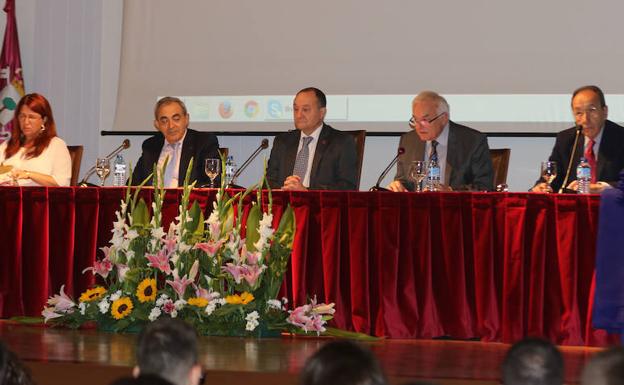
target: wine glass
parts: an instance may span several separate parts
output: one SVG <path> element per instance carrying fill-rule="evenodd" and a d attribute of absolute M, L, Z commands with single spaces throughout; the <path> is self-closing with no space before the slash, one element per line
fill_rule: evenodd
<path fill-rule="evenodd" d="M 208 158 L 210 159 L 205 159 L 205 171 L 206 175 L 210 178 L 210 187 L 214 188 L 215 187 L 214 182 L 215 178 L 219 175 L 220 171 L 221 162 L 220 159 L 212 158 Z"/>
<path fill-rule="evenodd" d="M 542 178 L 547 185 L 547 192 L 552 193 L 553 191 L 551 185 L 552 181 L 556 178 L 557 174 L 557 163 L 554 161 L 546 161 L 541 163 L 541 174 Z"/>
<path fill-rule="evenodd" d="M 108 175 L 109 175 L 110 171 L 110 162 L 108 158 L 97 158 L 96 163 L 96 174 L 97 174 L 101 181 L 101 186 L 104 186 L 105 180 Z"/>
<path fill-rule="evenodd" d="M 422 160 L 411 161 L 411 165 L 409 171 L 409 175 L 411 179 L 415 181 L 415 192 L 422 192 L 422 181 L 424 180 L 427 171 L 426 162 Z"/>

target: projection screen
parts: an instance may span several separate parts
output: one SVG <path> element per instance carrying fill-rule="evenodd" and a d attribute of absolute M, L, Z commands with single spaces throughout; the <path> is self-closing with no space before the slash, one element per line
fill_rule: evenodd
<path fill-rule="evenodd" d="M 158 98 L 167 95 L 181 96 L 189 107 L 192 128 L 222 132 L 284 131 L 292 128 L 292 98 L 298 89 L 315 85 L 328 95 L 327 121 L 339 129 L 364 129 L 370 132 L 405 132 L 411 112 L 410 104 L 414 95 L 425 89 L 435 90 L 446 96 L 451 106 L 451 119 L 487 132 L 555 132 L 571 125 L 570 94 L 577 86 L 596 83 L 606 92 L 610 119 L 624 122 L 624 56 L 620 41 L 620 19 L 624 11 L 624 2 L 533 1 L 517 2 L 487 0 L 389 1 L 354 0 L 305 2 L 280 0 L 255 1 L 208 0 L 127 0 L 124 4 L 123 34 L 118 102 L 113 130 L 130 131 L 153 130 L 153 106 Z"/>

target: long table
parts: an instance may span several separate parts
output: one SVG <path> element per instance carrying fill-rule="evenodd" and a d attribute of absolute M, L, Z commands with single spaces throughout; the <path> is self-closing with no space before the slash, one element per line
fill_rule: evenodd
<path fill-rule="evenodd" d="M 604 345 L 617 337 L 590 328 L 599 196 L 553 195 L 525 193 L 413 193 L 364 192 L 290 192 L 273 191 L 274 219 L 278 220 L 288 203 L 295 211 L 297 229 L 292 257 L 284 289 L 292 304 L 300 304 L 315 294 L 319 300 L 336 303 L 334 326 L 390 338 L 430 338 L 446 336 L 461 339 L 512 342 L 528 335 L 542 336 L 562 345 Z M 64 285 L 67 293 L 76 296 L 94 282 L 92 274 L 82 274 L 82 270 L 92 265 L 100 248 L 110 240 L 113 218 L 124 193 L 123 188 L 34 188 L 2 187 L 0 193 L 0 317 L 40 314 L 46 299 Z M 162 220 L 167 223 L 176 217 L 181 190 L 166 191 Z M 216 190 L 196 189 L 191 194 L 205 210 L 215 198 Z M 145 190 L 141 192 L 150 203 L 150 192 Z"/>

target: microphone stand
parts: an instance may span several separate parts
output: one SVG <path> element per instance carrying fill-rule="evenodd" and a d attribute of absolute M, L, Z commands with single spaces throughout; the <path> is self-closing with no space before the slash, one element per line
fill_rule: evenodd
<path fill-rule="evenodd" d="M 582 130 L 582 126 L 577 126 L 575 138 L 572 151 L 571 154 L 568 164 L 564 180 L 558 192 L 559 193 L 565 192 L 563 191 L 568 189 L 566 187 L 569 178 L 572 167 L 573 162 L 576 154 L 579 137 Z"/>
<path fill-rule="evenodd" d="M 97 167 L 92 166 L 87 172 L 83 178 L 78 184 L 78 186 L 83 187 L 97 187 L 97 185 L 92 184 L 87 181 L 89 177 L 95 173 Z M 127 139 L 125 139 L 120 146 L 113 150 L 110 154 L 106 156 L 106 159 L 110 160 L 122 151 L 130 147 L 130 141 Z"/>
<path fill-rule="evenodd" d="M 390 170 L 398 161 L 399 156 L 403 154 L 406 150 L 404 148 L 400 147 L 397 152 L 397 154 L 392 160 L 389 165 L 385 168 L 375 184 L 375 186 L 371 187 L 369 191 L 389 191 L 389 190 L 380 186 L 380 185 L 382 181 L 386 176 Z"/>
<path fill-rule="evenodd" d="M 247 159 L 237 170 L 232 177 L 231 181 L 227 184 L 226 188 L 235 189 L 244 189 L 244 187 L 234 184 L 235 181 L 240 175 L 257 156 L 262 150 L 268 148 L 268 139 L 264 138 L 261 142 L 260 146 L 250 155 Z"/>

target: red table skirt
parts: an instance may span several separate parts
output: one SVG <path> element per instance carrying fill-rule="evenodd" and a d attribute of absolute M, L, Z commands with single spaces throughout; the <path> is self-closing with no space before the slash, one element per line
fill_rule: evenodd
<path fill-rule="evenodd" d="M 479 338 L 484 341 L 513 342 L 525 336 L 541 336 L 562 345 L 605 345 L 617 337 L 591 329 L 591 311 L 599 196 L 551 195 L 524 193 L 456 193 L 308 192 L 290 193 L 278 191 L 274 193 L 274 213 L 276 222 L 288 203 L 294 207 L 297 225 L 293 254 L 284 289 L 293 304 L 301 304 L 316 293 L 320 301 L 336 302 L 334 326 L 390 338 L 430 338 L 442 336 L 457 338 Z M 83 269 L 92 265 L 100 247 L 110 240 L 113 219 L 123 194 L 121 188 L 34 188 L 2 187 L 0 193 L 0 317 L 40 314 L 46 299 L 64 284 L 68 294 L 77 296 L 94 281 L 91 274 L 81 274 Z M 163 219 L 166 225 L 176 214 L 181 191 L 171 190 L 166 195 Z M 192 195 L 205 209 L 214 198 L 215 190 L 195 190 Z"/>

